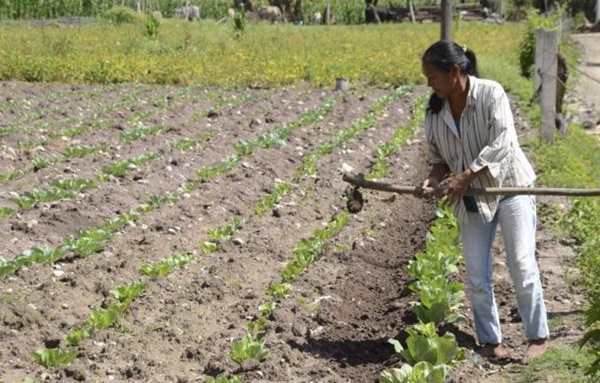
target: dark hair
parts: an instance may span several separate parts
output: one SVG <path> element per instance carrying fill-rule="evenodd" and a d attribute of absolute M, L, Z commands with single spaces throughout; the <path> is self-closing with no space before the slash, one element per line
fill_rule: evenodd
<path fill-rule="evenodd" d="M 422 56 L 422 63 L 429 63 L 434 65 L 439 69 L 446 72 L 450 72 L 455 65 L 459 68 L 461 74 L 466 75 L 470 75 L 478 77 L 477 62 L 475 54 L 472 50 L 465 45 L 461 46 L 454 42 L 446 40 L 440 40 L 429 47 Z M 434 113 L 438 113 L 441 109 L 443 105 L 442 98 L 441 100 L 434 92 L 429 99 L 429 109 Z"/>

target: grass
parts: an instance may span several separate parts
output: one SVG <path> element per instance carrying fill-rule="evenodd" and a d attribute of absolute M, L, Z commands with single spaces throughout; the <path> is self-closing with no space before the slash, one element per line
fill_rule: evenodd
<path fill-rule="evenodd" d="M 210 22 L 190 23 L 178 20 L 165 20 L 157 39 L 145 38 L 143 26 L 134 24 L 116 26 L 100 22 L 91 25 L 71 27 L 41 27 L 22 22 L 0 22 L 0 51 L 6 59 L 0 63 L 0 80 L 16 79 L 30 81 L 59 81 L 71 83 L 107 83 L 130 82 L 213 85 L 217 86 L 280 85 L 307 82 L 319 87 L 332 87 L 336 77 L 348 77 L 352 86 L 365 85 L 384 86 L 425 83 L 421 74 L 420 55 L 431 43 L 439 38 L 439 25 L 394 24 L 377 26 L 351 25 L 299 27 L 294 25 L 249 24 L 239 39 L 230 25 L 216 25 Z M 454 37 L 460 42 L 466 42 L 478 55 L 484 75 L 517 84 L 507 76 L 517 76 L 516 50 L 523 27 L 517 23 L 500 26 L 470 23 L 462 26 Z"/>
<path fill-rule="evenodd" d="M 522 365 L 516 366 L 509 370 L 511 377 L 507 378 L 503 377 L 504 381 L 515 383 L 558 382 L 581 383 L 591 383 L 595 381 L 593 378 L 585 377 L 582 372 L 583 368 L 591 363 L 593 359 L 585 350 L 579 351 L 578 346 L 570 345 L 562 345 L 549 348 L 551 349 L 542 357 L 535 359 L 527 365 Z"/>

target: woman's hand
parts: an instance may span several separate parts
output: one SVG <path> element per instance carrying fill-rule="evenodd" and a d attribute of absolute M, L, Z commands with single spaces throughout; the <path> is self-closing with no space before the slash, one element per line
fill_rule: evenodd
<path fill-rule="evenodd" d="M 464 172 L 453 177 L 449 180 L 445 189 L 445 194 L 451 202 L 456 203 L 460 201 L 464 195 L 476 174 L 469 169 Z"/>
<path fill-rule="evenodd" d="M 431 171 L 425 180 L 421 184 L 416 187 L 416 191 L 415 195 L 418 197 L 425 198 L 438 197 L 440 196 L 439 187 L 440 182 L 447 176 L 450 171 L 449 167 L 444 163 L 437 163 L 432 166 Z"/>
<path fill-rule="evenodd" d="M 436 196 L 435 192 L 439 184 L 439 182 L 436 178 L 432 177 L 428 177 L 428 178 L 424 180 L 421 184 L 416 187 L 416 196 L 422 198 L 430 198 Z"/>

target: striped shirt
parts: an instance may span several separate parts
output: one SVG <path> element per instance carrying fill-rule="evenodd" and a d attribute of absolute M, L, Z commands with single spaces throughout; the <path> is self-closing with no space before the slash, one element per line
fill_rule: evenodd
<path fill-rule="evenodd" d="M 493 187 L 521 187 L 531 185 L 536 177 L 533 169 L 519 145 L 508 98 L 502 86 L 496 82 L 468 76 L 468 92 L 466 106 L 460 118 L 460 132 L 453 119 L 448 101 L 444 99 L 443 108 L 439 113 L 435 114 L 428 110 L 425 119 L 425 131 L 430 152 L 430 163 L 435 164 L 447 164 L 453 174 L 457 175 L 469 168 L 475 173 L 483 169 L 469 185 L 474 188 Z M 493 219 L 501 196 L 475 196 L 478 211 L 484 221 L 489 222 Z M 467 216 L 464 202 L 461 200 L 454 205 L 454 215 L 464 222 Z"/>

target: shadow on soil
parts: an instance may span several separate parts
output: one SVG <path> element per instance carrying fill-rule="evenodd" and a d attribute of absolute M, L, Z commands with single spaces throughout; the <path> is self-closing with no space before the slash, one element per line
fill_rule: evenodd
<path fill-rule="evenodd" d="M 368 364 L 383 364 L 394 358 L 394 350 L 386 339 L 361 340 L 338 340 L 334 341 L 326 339 L 307 339 L 307 343 L 300 344 L 293 340 L 289 341 L 288 344 L 295 349 L 331 360 L 334 360 L 342 366 L 356 366 Z"/>

